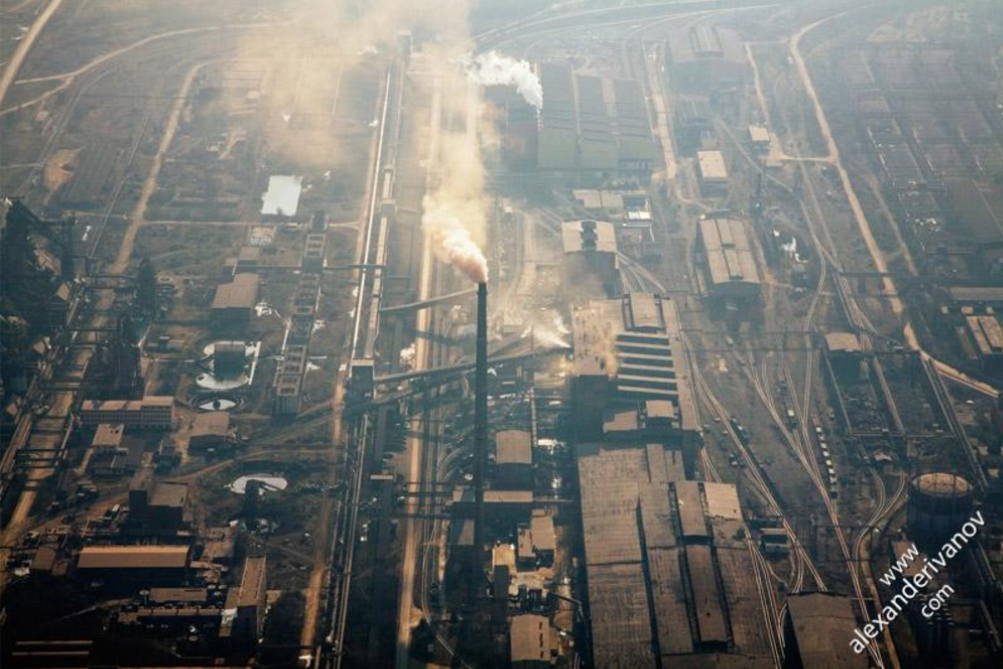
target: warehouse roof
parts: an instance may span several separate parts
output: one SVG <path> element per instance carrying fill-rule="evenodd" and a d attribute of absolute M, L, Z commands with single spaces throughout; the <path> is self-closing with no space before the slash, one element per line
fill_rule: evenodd
<path fill-rule="evenodd" d="M 87 546 L 81 550 L 77 565 L 78 569 L 181 569 L 188 566 L 189 548 L 184 546 L 116 545 L 114 546 Z"/>
<path fill-rule="evenodd" d="M 995 315 L 981 315 L 979 316 L 968 316 L 966 320 L 979 352 L 983 357 L 992 356 L 1003 356 L 1003 328 Z"/>
<path fill-rule="evenodd" d="M 255 305 L 258 299 L 260 280 L 258 274 L 248 273 L 234 275 L 232 282 L 218 286 L 212 305 L 212 309 L 224 309 L 233 308 L 250 309 Z"/>
<path fill-rule="evenodd" d="M 736 487 L 731 484 L 704 482 L 703 486 L 707 504 L 707 515 L 732 520 L 742 520 L 741 508 Z"/>
<path fill-rule="evenodd" d="M 628 564 L 588 565 L 588 595 L 590 607 L 594 666 L 606 669 L 631 669 L 656 666 L 652 650 L 652 625 L 649 610 L 643 567 L 639 561 Z"/>
<path fill-rule="evenodd" d="M 701 178 L 705 180 L 714 180 L 719 181 L 728 179 L 728 173 L 724 157 L 721 151 L 717 150 L 705 150 L 697 152 L 698 167 Z"/>
<path fill-rule="evenodd" d="M 553 520 L 551 516 L 540 514 L 534 512 L 534 514 L 531 519 L 531 529 L 533 548 L 537 551 L 554 551 L 556 548 L 556 538 Z"/>
<path fill-rule="evenodd" d="M 787 601 L 789 622 L 792 627 L 802 665 L 814 669 L 868 667 L 868 655 L 854 653 L 847 641 L 853 638 L 853 631 L 857 623 L 851 603 L 847 597 L 826 593 L 788 595 Z"/>
<path fill-rule="evenodd" d="M 226 437 L 229 431 L 230 417 L 228 413 L 224 411 L 213 411 L 197 414 L 192 424 L 190 435 L 192 437 L 204 437 L 211 436 Z"/>
<path fill-rule="evenodd" d="M 523 662 L 550 662 L 550 624 L 548 618 L 544 616 L 530 614 L 516 615 L 511 619 L 510 630 L 510 655 L 512 663 Z"/>
<path fill-rule="evenodd" d="M 730 218 L 704 218 L 699 222 L 702 242 L 706 256 L 711 281 L 717 285 L 738 282 L 752 284 L 760 284 L 760 275 L 754 259 L 750 237 L 745 222 Z"/>
<path fill-rule="evenodd" d="M 124 425 L 120 424 L 105 424 L 103 423 L 98 425 L 92 443 L 95 448 L 113 448 L 121 445 L 124 437 Z"/>
<path fill-rule="evenodd" d="M 708 545 L 698 545 L 685 546 L 686 564 L 690 585 L 692 589 L 698 627 L 698 638 L 703 643 L 727 643 L 727 630 L 720 592 L 714 570 L 711 549 Z"/>
<path fill-rule="evenodd" d="M 532 464 L 532 446 L 531 435 L 528 431 L 518 430 L 503 430 L 495 433 L 496 455 L 496 464 Z"/>
<path fill-rule="evenodd" d="M 597 666 L 655 666 L 655 658 L 649 654 L 656 638 L 663 658 L 693 651 L 700 644 L 733 644 L 737 654 L 768 655 L 764 621 L 758 606 L 758 590 L 754 579 L 747 578 L 752 566 L 735 485 L 680 480 L 669 471 L 668 456 L 679 453 L 659 445 L 607 448 L 595 444 L 578 446 L 579 487 L 594 651 Z M 691 634 L 689 611 L 697 613 L 697 626 Z"/>

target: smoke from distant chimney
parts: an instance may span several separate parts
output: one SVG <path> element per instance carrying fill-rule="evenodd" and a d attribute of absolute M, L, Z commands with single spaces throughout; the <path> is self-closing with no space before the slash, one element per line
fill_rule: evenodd
<path fill-rule="evenodd" d="M 467 68 L 468 75 L 474 82 L 485 86 L 498 85 L 515 87 L 522 98 L 528 103 L 538 109 L 542 108 L 543 98 L 542 86 L 536 74 L 532 71 L 528 62 L 524 60 L 518 60 L 490 51 L 474 58 Z"/>

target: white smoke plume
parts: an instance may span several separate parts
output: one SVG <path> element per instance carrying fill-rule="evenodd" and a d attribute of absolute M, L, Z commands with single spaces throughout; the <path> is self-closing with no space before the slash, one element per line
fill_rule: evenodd
<path fill-rule="evenodd" d="M 437 189 L 426 194 L 423 201 L 422 225 L 429 235 L 433 250 L 439 259 L 460 269 L 475 283 L 486 282 L 488 273 L 486 260 L 480 248 L 473 238 L 471 231 L 485 229 L 485 209 L 483 197 L 483 167 L 476 147 L 469 147 L 463 134 L 443 133 L 440 161 L 442 180 Z"/>
<path fill-rule="evenodd" d="M 424 200 L 425 211 L 423 222 L 430 234 L 434 251 L 441 260 L 456 267 L 462 271 L 475 283 L 483 283 L 487 281 L 487 264 L 482 252 L 461 220 L 450 209 L 450 202 L 437 203 L 435 195 L 427 195 Z"/>
<path fill-rule="evenodd" d="M 516 60 L 493 51 L 476 56 L 467 68 L 468 74 L 472 81 L 485 86 L 497 85 L 508 86 L 514 86 L 525 101 L 538 109 L 542 108 L 543 98 L 542 86 L 536 74 L 532 71 L 528 62 L 524 60 Z"/>
<path fill-rule="evenodd" d="M 436 176 L 435 185 L 424 197 L 422 223 L 437 257 L 460 270 L 476 283 L 487 282 L 487 262 L 479 246 L 487 228 L 487 200 L 484 190 L 484 167 L 481 154 L 481 139 L 484 128 L 480 116 L 483 109 L 479 87 L 470 82 L 455 56 L 460 44 L 441 43 L 427 46 L 422 55 L 431 62 L 449 64 L 438 69 L 432 94 L 430 140 L 434 149 L 432 168 Z"/>

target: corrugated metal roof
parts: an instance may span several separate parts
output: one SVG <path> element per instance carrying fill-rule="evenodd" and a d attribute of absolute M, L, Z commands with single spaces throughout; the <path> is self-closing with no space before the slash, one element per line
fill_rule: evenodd
<path fill-rule="evenodd" d="M 710 546 L 703 545 L 687 545 L 685 549 L 687 571 L 693 594 L 699 638 L 702 643 L 727 643 L 727 629 L 718 586 L 714 570 Z"/>
<path fill-rule="evenodd" d="M 707 537 L 707 530 L 703 503 L 698 483 L 694 481 L 680 481 L 675 484 L 676 497 L 683 537 Z"/>
<path fill-rule="evenodd" d="M 618 563 L 639 562 L 641 558 L 641 546 L 637 523 L 638 485 L 632 482 L 619 482 L 582 489 L 581 494 L 582 518 L 586 558 L 589 564 L 594 566 Z"/>
<path fill-rule="evenodd" d="M 704 482 L 703 485 L 706 498 L 708 515 L 727 519 L 742 520 L 742 514 L 737 489 L 734 485 L 710 482 Z"/>
<path fill-rule="evenodd" d="M 757 284 L 761 281 L 752 251 L 752 246 L 747 228 L 743 222 L 736 219 L 726 218 L 705 218 L 699 221 L 700 237 L 710 272 L 710 280 L 716 284 L 725 284 L 731 282 L 739 282 Z"/>
<path fill-rule="evenodd" d="M 655 658 L 652 652 L 651 635 L 651 623 L 643 571 L 640 562 L 629 564 L 601 565 L 590 565 L 588 582 L 594 664 L 605 669 L 637 669 L 655 666 Z"/>
<path fill-rule="evenodd" d="M 689 620 L 686 603 L 686 594 L 682 581 L 679 548 L 654 548 L 648 547 L 648 565 L 654 610 L 657 621 L 659 649 L 662 654 L 690 653 L 693 649 L 692 637 L 689 631 Z"/>

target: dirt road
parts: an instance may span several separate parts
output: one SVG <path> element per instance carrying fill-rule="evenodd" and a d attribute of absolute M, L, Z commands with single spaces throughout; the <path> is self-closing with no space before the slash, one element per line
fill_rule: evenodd
<path fill-rule="evenodd" d="M 59 8 L 64 0 L 51 0 L 47 6 L 40 12 L 12 55 L 0 78 L 0 103 L 1 105 L 10 87 L 15 80 L 27 56 L 38 37 L 48 22 Z"/>

